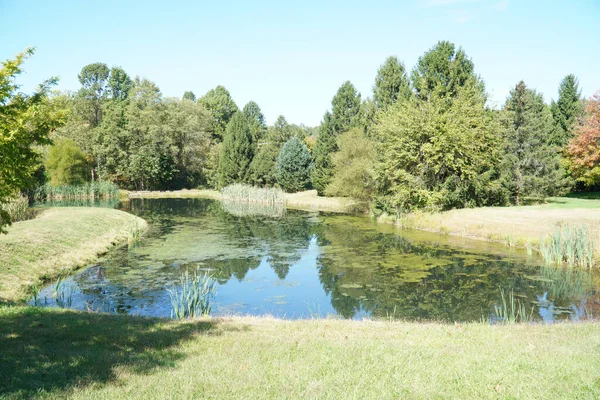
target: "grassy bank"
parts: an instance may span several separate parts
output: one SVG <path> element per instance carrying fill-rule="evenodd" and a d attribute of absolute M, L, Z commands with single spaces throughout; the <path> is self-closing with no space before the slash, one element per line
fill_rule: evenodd
<path fill-rule="evenodd" d="M 311 190 L 295 193 L 284 193 L 286 207 L 295 209 L 313 211 L 342 212 L 348 212 L 353 211 L 355 203 L 352 199 L 337 197 L 322 197 L 318 196 L 316 190 Z M 221 199 L 221 195 L 217 190 L 189 190 L 167 191 L 140 191 L 127 193 L 129 198 L 198 198 Z"/>
<path fill-rule="evenodd" d="M 105 252 L 115 244 L 127 241 L 135 230 L 144 230 L 147 225 L 145 221 L 128 213 L 112 209 L 98 208 L 78 208 L 62 207 L 43 210 L 35 219 L 16 223 L 9 227 L 7 235 L 0 235 L 0 301 L 18 301 L 24 299 L 30 286 L 43 280 L 54 277 L 62 271 L 76 268 L 94 260 L 97 255 Z"/>
<path fill-rule="evenodd" d="M 577 226 L 586 226 L 594 238 L 598 239 L 600 223 L 600 200 L 589 200 L 563 197 L 549 199 L 546 204 L 530 206 L 508 207 L 490 207 L 453 210 L 440 213 L 415 213 L 402 217 L 398 223 L 404 227 L 424 230 L 482 240 L 502 242 L 510 246 L 524 247 L 528 244 L 537 245 L 542 237 L 555 231 L 557 224 L 569 224 Z M 380 218 L 380 222 L 395 222 L 392 218 Z"/>
<path fill-rule="evenodd" d="M 209 319 L 187 322 L 82 313 L 64 310 L 8 307 L 0 310 L 0 397 L 17 398 L 224 398 L 332 398 L 380 399 L 405 398 L 598 398 L 600 394 L 600 329 L 593 323 L 578 324 L 491 326 L 483 324 L 448 325 L 389 322 L 331 320 L 287 321 L 264 318 Z"/>

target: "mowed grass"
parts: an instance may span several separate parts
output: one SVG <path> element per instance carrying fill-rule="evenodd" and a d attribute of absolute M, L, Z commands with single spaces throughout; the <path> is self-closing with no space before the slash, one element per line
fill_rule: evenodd
<path fill-rule="evenodd" d="M 0 398 L 162 399 L 169 398 L 269 399 L 303 398 L 348 399 L 444 398 L 467 399 L 505 398 L 536 399 L 570 398 L 593 399 L 600 397 L 600 328 L 594 323 L 539 325 L 492 326 L 485 324 L 445 325 L 379 321 L 316 320 L 298 321 L 243 317 L 206 319 L 184 322 L 136 317 L 107 315 L 28 307 L 0 307 Z"/>
<path fill-rule="evenodd" d="M 500 241 L 512 246 L 526 246 L 527 243 L 537 245 L 542 237 L 553 232 L 558 224 L 568 224 L 576 226 L 586 226 L 596 241 L 600 236 L 600 200 L 563 197 L 548 199 L 546 204 L 514 207 L 489 207 L 453 210 L 445 212 L 429 214 L 425 213 L 414 213 L 402 218 L 402 225 L 409 228 L 420 229 L 483 240 Z"/>
<path fill-rule="evenodd" d="M 101 208 L 74 208 L 61 207 L 43 210 L 35 219 L 14 223 L 8 230 L 8 234 L 0 236 L 0 301 L 20 301 L 26 298 L 29 287 L 45 279 L 53 278 L 58 274 L 93 261 L 98 255 L 105 252 L 115 244 L 125 242 L 135 229 L 145 229 L 147 225 L 143 219 L 118 210 Z"/>

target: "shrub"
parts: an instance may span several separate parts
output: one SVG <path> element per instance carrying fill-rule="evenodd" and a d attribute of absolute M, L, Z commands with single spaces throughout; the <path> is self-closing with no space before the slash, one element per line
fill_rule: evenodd
<path fill-rule="evenodd" d="M 46 168 L 50 175 L 51 179 L 51 184 L 55 186 L 66 185 L 77 185 L 85 182 L 87 174 L 87 163 L 85 155 L 79 147 L 76 142 L 68 138 L 61 138 L 56 140 L 49 150 L 46 162 Z"/>

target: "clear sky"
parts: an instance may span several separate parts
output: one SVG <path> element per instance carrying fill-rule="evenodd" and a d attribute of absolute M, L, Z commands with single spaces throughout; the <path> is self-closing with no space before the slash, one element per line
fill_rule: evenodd
<path fill-rule="evenodd" d="M 181 96 L 187 89 L 199 96 L 219 84 L 227 87 L 240 108 L 249 100 L 257 101 L 270 124 L 282 113 L 290 122 L 312 126 L 319 123 L 338 87 L 346 80 L 352 81 L 364 97 L 370 96 L 377 69 L 389 55 L 397 55 L 410 70 L 424 52 L 440 40 L 449 40 L 463 47 L 483 79 L 494 103 L 501 106 L 511 88 L 521 79 L 544 94 L 546 101 L 556 97 L 558 84 L 566 74 L 575 73 L 586 97 L 600 89 L 600 0 L 503 0 L 321 1 L 150 1 L 36 1 L 0 0 L 0 60 L 8 59 L 29 45 L 37 48 L 36 55 L 25 64 L 26 74 L 20 78 L 24 91 L 30 91 L 46 77 L 60 76 L 59 89 L 78 90 L 77 74 L 85 64 L 101 61 L 111 66 L 121 66 L 132 76 L 140 75 L 156 82 L 165 96 Z"/>

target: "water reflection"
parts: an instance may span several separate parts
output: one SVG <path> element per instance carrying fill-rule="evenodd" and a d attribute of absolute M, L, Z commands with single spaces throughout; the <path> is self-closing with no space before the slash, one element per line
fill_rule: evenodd
<path fill-rule="evenodd" d="M 217 201 L 198 199 L 135 199 L 121 206 L 127 210 L 146 218 L 152 227 L 136 248 L 123 247 L 111 252 L 96 265 L 70 277 L 76 288 L 73 297 L 73 307 L 133 314 L 169 316 L 171 309 L 166 287 L 176 283 L 184 270 L 198 266 L 208 271 L 217 280 L 219 287 L 214 309 L 217 314 L 268 314 L 290 318 L 311 317 L 317 309 L 320 315 L 336 314 L 348 319 L 368 316 L 416 320 L 479 321 L 499 303 L 500 288 L 511 288 L 530 308 L 534 306 L 536 318 L 549 322 L 562 318 L 585 318 L 595 295 L 594 275 L 586 272 L 539 268 L 535 259 L 500 246 L 417 232 L 398 232 L 391 226 L 378 226 L 365 217 L 287 210 L 283 213 L 252 210 L 248 214 Z M 52 297 L 48 286 L 41 296 Z"/>

